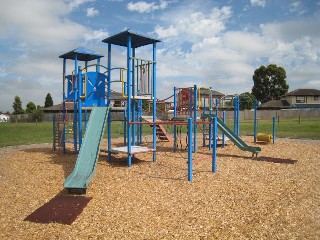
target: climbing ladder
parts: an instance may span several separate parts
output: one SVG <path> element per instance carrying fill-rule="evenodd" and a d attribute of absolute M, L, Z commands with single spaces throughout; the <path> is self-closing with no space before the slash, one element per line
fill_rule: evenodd
<path fill-rule="evenodd" d="M 168 135 L 163 125 L 159 124 L 155 124 L 156 126 L 156 132 L 157 138 L 161 141 L 165 141 L 172 142 L 172 138 Z M 150 122 L 150 127 L 153 127 L 153 117 L 151 116 L 141 116 L 142 120 L 146 122 Z M 159 121 L 160 120 L 156 119 L 155 122 Z"/>
<path fill-rule="evenodd" d="M 66 137 L 73 134 L 73 121 L 68 119 L 67 111 L 67 107 L 65 110 L 65 114 L 64 115 L 62 109 L 60 109 L 60 111 L 58 115 L 56 116 L 54 124 L 53 135 L 53 149 L 55 152 L 57 148 L 61 148 L 63 143 L 63 133 L 65 133 L 65 140 L 66 142 Z"/>

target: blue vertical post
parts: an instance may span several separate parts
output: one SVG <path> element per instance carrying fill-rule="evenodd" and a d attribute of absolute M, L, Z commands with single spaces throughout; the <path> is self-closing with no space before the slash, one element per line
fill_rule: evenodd
<path fill-rule="evenodd" d="M 138 121 L 141 122 L 142 114 L 142 100 L 138 100 Z M 140 145 L 142 142 L 142 124 L 139 124 L 138 127 L 138 144 Z"/>
<path fill-rule="evenodd" d="M 136 101 L 134 100 L 131 101 L 132 107 L 131 105 L 132 113 L 132 120 L 133 122 L 137 122 Z M 137 125 L 135 124 L 131 126 L 132 130 L 132 137 L 131 142 L 133 146 L 136 145 L 136 131 Z"/>
<path fill-rule="evenodd" d="M 107 106 L 110 107 L 111 85 L 111 43 L 108 43 L 108 59 L 107 68 L 108 72 L 107 79 Z M 107 134 L 108 142 L 107 140 L 108 147 L 107 145 L 108 155 L 108 161 L 111 161 L 112 154 L 111 151 L 111 140 L 112 142 L 111 135 L 111 114 L 108 114 L 107 119 Z"/>
<path fill-rule="evenodd" d="M 85 109 L 84 116 L 85 128 L 85 132 L 87 128 L 88 118 L 88 111 L 89 110 Z"/>
<path fill-rule="evenodd" d="M 237 135 L 240 136 L 240 98 L 238 95 L 237 100 Z"/>
<path fill-rule="evenodd" d="M 204 123 L 203 126 L 203 148 L 205 146 L 206 136 L 206 127 L 207 127 Z M 204 98 L 203 115 L 204 114 L 206 114 L 206 98 Z"/>
<path fill-rule="evenodd" d="M 188 181 L 192 181 L 192 166 L 193 162 L 191 161 L 193 161 L 192 156 L 192 118 L 188 118 Z"/>
<path fill-rule="evenodd" d="M 174 88 L 174 97 L 173 95 L 174 101 L 173 99 L 174 103 L 174 107 L 173 118 L 175 119 L 177 116 L 177 90 L 175 86 Z M 177 126 L 174 124 L 173 130 L 174 142 L 173 150 L 176 151 L 177 141 Z"/>
<path fill-rule="evenodd" d="M 212 116 L 213 106 L 212 91 L 213 93 L 211 86 L 210 88 L 209 103 L 209 112 L 210 116 Z M 212 140 L 213 138 L 212 133 L 213 131 L 211 121 L 210 119 L 209 130 L 209 150 L 211 150 L 212 146 Z"/>
<path fill-rule="evenodd" d="M 53 116 L 53 121 L 52 119 L 53 127 L 52 125 L 53 129 L 52 127 L 53 131 L 53 136 L 52 134 L 53 138 L 53 143 L 54 141 L 53 147 L 53 151 L 56 151 L 56 138 L 55 140 L 56 134 L 56 130 L 57 132 L 56 127 L 56 118 L 54 114 Z M 59 140 L 59 134 L 58 136 L 58 142 Z M 59 129 L 58 130 L 59 132 Z"/>
<path fill-rule="evenodd" d="M 193 111 L 192 113 L 192 108 L 193 102 L 192 101 L 193 97 L 192 99 L 193 93 L 192 92 L 192 88 L 189 88 L 189 115 L 192 119 Z"/>
<path fill-rule="evenodd" d="M 215 100 L 216 109 L 215 107 L 215 114 L 218 118 L 219 116 L 218 112 L 220 112 L 218 110 L 219 100 L 217 97 Z"/>
<path fill-rule="evenodd" d="M 83 75 L 81 70 L 81 66 L 79 66 L 78 69 L 78 134 L 79 150 L 80 150 L 82 143 L 82 100 L 81 98 L 83 90 Z"/>
<path fill-rule="evenodd" d="M 139 95 L 137 94 L 138 90 L 138 75 L 136 76 L 137 80 L 136 82 L 135 79 L 135 70 L 138 74 L 139 70 L 139 63 L 135 68 L 135 61 L 133 58 L 132 63 L 132 70 L 131 68 L 132 74 L 132 95 L 133 97 Z M 132 120 L 134 122 L 136 122 L 136 100 L 131 99 L 131 112 L 132 110 L 131 117 L 133 119 L 129 119 Z M 132 125 L 131 128 L 132 134 L 131 139 L 132 145 L 136 145 L 135 139 L 137 126 L 136 124 Z M 135 52 L 135 48 L 132 48 L 132 56 L 134 59 L 136 55 Z M 137 84 L 137 87 L 134 85 Z"/>
<path fill-rule="evenodd" d="M 257 141 L 257 106 L 258 104 L 256 99 L 255 98 L 254 105 L 254 143 L 258 142 Z"/>
<path fill-rule="evenodd" d="M 74 64 L 75 62 L 74 71 L 74 80 L 73 84 L 74 90 L 74 112 L 73 117 L 74 115 L 73 124 L 73 134 L 74 140 L 73 138 L 74 144 L 74 151 L 77 152 L 77 102 L 79 99 L 79 90 L 77 87 L 79 81 L 78 76 L 78 62 L 77 55 L 75 55 L 75 59 Z"/>
<path fill-rule="evenodd" d="M 65 137 L 66 139 L 66 133 L 65 129 L 66 125 L 66 105 L 65 101 L 66 97 L 65 92 L 65 82 L 66 64 L 66 60 L 64 57 L 63 62 L 63 103 L 62 108 L 63 114 L 62 112 L 63 128 L 61 133 L 62 135 L 62 147 L 64 155 L 66 152 L 66 148 L 65 143 L 66 145 Z"/>
<path fill-rule="evenodd" d="M 129 123 L 129 122 L 131 119 L 131 104 L 132 88 L 131 90 L 132 82 L 132 76 L 131 71 L 132 66 L 131 61 L 132 61 L 131 56 L 131 37 L 129 34 L 127 37 L 127 69 L 128 67 L 127 74 L 127 120 L 126 118 L 127 124 L 127 163 L 128 167 L 131 167 L 132 163 L 131 148 L 131 126 Z"/>
<path fill-rule="evenodd" d="M 238 108 L 237 100 L 237 96 L 235 96 L 234 99 L 234 132 L 237 136 L 238 134 L 238 124 L 237 126 L 238 122 L 238 118 L 237 120 L 238 116 L 238 111 L 237 106 Z"/>
<path fill-rule="evenodd" d="M 217 145 L 217 140 L 215 136 L 213 140 L 212 157 L 212 172 L 215 173 L 216 171 L 216 161 L 217 155 L 216 157 Z M 218 129 L 217 128 L 217 117 L 213 117 L 212 119 L 213 131 L 213 135 L 216 136 L 217 134 Z"/>
<path fill-rule="evenodd" d="M 156 120 L 156 44 L 154 41 L 153 46 L 153 68 L 152 73 L 153 71 L 152 78 L 152 88 L 153 106 L 153 122 L 157 121 Z M 156 149 L 156 126 L 157 125 L 153 124 L 153 149 Z M 156 151 L 154 151 L 153 154 L 153 162 L 157 161 L 156 160 Z"/>
<path fill-rule="evenodd" d="M 222 134 L 222 148 L 225 147 L 225 142 L 226 142 L 225 138 L 225 134 L 223 132 Z M 226 111 L 223 111 L 223 122 L 226 123 Z"/>
<path fill-rule="evenodd" d="M 197 148 L 197 123 L 196 125 L 197 117 L 197 113 L 198 109 L 197 102 L 198 97 L 197 90 L 197 85 L 194 85 L 194 124 L 193 135 L 194 139 L 193 146 L 194 147 L 193 151 L 196 152 Z"/>
<path fill-rule="evenodd" d="M 100 58 L 98 58 L 97 61 L 96 72 L 100 72 Z M 108 74 L 109 74 L 109 73 L 108 72 Z"/>
<path fill-rule="evenodd" d="M 273 116 L 273 132 L 272 130 L 273 135 L 272 136 L 273 140 L 273 144 L 275 144 L 276 140 L 276 116 Z"/>

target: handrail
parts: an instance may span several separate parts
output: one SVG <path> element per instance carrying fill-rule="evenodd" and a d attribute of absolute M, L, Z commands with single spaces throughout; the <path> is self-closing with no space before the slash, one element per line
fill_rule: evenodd
<path fill-rule="evenodd" d="M 126 71 L 129 69 L 127 68 L 121 68 L 121 73 L 120 78 L 122 79 L 120 79 L 122 83 L 122 96 L 125 98 L 127 98 L 127 95 L 125 93 L 125 88 L 124 84 L 125 86 L 124 77 L 124 71 Z"/>
<path fill-rule="evenodd" d="M 83 94 L 81 95 L 80 96 L 81 99 L 84 99 L 86 97 L 87 87 L 86 89 L 87 76 L 87 72 L 86 68 L 84 68 L 80 69 L 80 70 L 85 72 L 84 76 L 85 74 L 85 76 L 83 84 Z"/>

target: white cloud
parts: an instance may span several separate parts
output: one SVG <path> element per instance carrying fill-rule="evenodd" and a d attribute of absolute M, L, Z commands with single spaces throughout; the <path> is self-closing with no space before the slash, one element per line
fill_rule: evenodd
<path fill-rule="evenodd" d="M 93 7 L 89 8 L 86 9 L 87 13 L 86 16 L 89 17 L 93 17 L 98 15 L 99 13 L 99 11 Z"/>
<path fill-rule="evenodd" d="M 199 37 L 211 37 L 216 35 L 225 29 L 225 23 L 230 16 L 232 12 L 230 7 L 224 7 L 220 9 L 218 8 L 214 8 L 207 14 L 200 12 L 194 12 L 189 15 L 182 17 L 178 19 L 173 19 L 173 24 L 166 28 L 159 25 L 155 27 L 155 32 L 159 38 L 163 38 L 174 37 L 176 36 L 180 38 L 185 37 L 188 41 L 193 42 L 197 42 Z M 183 36 L 179 35 L 183 33 Z"/>
<path fill-rule="evenodd" d="M 303 8 L 302 3 L 301 1 L 296 1 L 292 3 L 291 3 L 289 7 L 290 12 L 294 12 L 299 14 L 300 15 L 306 12 L 305 11 Z"/>
<path fill-rule="evenodd" d="M 62 0 L 50 1 L 52 0 L 44 0 L 40 1 L 36 0 L 21 1 L 17 0 L 8 0 L 1 5 L 0 12 L 0 43 L 5 46 L 4 51 L 1 52 L 1 58 L 5 58 L 10 64 L 2 65 L 0 68 L 1 79 L 0 96 L 1 108 L 7 108 L 2 110 L 11 110 L 12 101 L 15 95 L 20 95 L 24 102 L 32 101 L 43 106 L 43 98 L 49 91 L 57 101 L 61 100 L 61 83 L 62 61 L 57 57 L 60 55 L 75 48 L 80 47 L 83 43 L 90 44 L 90 41 L 99 40 L 107 35 L 107 32 L 100 30 L 94 31 L 78 23 L 72 21 L 67 17 L 70 12 L 70 5 Z M 68 3 L 75 8 L 85 1 L 73 1 Z M 4 88 L 6 81 L 10 83 L 11 88 Z M 35 89 L 27 88 L 33 85 Z"/>
<path fill-rule="evenodd" d="M 167 8 L 168 4 L 167 1 L 163 0 L 160 0 L 159 4 L 152 2 L 151 3 L 144 1 L 139 1 L 135 3 L 132 2 L 128 3 L 127 8 L 130 11 L 136 11 L 140 13 L 148 13 L 157 10 L 162 10 L 166 8 Z"/>
<path fill-rule="evenodd" d="M 79 6 L 88 2 L 93 2 L 96 0 L 69 0 L 68 3 L 70 9 L 73 10 L 79 7 Z"/>
<path fill-rule="evenodd" d="M 95 40 L 100 41 L 109 36 L 108 32 L 101 29 L 100 30 L 96 30 L 89 32 L 91 33 L 86 32 L 84 35 L 84 38 L 86 42 Z"/>
<path fill-rule="evenodd" d="M 266 4 L 266 0 L 250 0 L 252 6 L 256 6 L 265 7 Z"/>

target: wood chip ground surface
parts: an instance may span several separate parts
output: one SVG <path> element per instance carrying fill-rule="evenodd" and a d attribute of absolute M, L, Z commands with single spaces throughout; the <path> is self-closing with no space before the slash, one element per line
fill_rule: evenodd
<path fill-rule="evenodd" d="M 278 139 L 276 144 L 256 144 L 262 148 L 258 159 L 251 159 L 251 154 L 240 150 L 232 144 L 218 150 L 217 174 L 211 173 L 211 153 L 206 148 L 198 147 L 198 153 L 194 155 L 194 169 L 193 182 L 187 182 L 187 152 L 173 152 L 167 143 L 158 144 L 157 163 L 152 163 L 152 153 L 138 154 L 131 168 L 126 167 L 126 159 L 124 155 L 115 155 L 111 163 L 106 162 L 106 154 L 101 152 L 94 179 L 90 184 L 86 197 L 93 197 L 83 211 L 71 225 L 55 223 L 44 224 L 22 221 L 31 213 L 58 195 L 66 194 L 63 185 L 64 180 L 73 169 L 76 159 L 76 154 L 52 153 L 50 144 L 9 147 L 0 149 L 0 184 L 1 188 L 0 209 L 0 239 L 320 239 L 320 141 L 302 140 Z M 254 145 L 251 138 L 245 137 L 247 144 Z M 116 146 L 122 146 L 119 139 Z"/>

